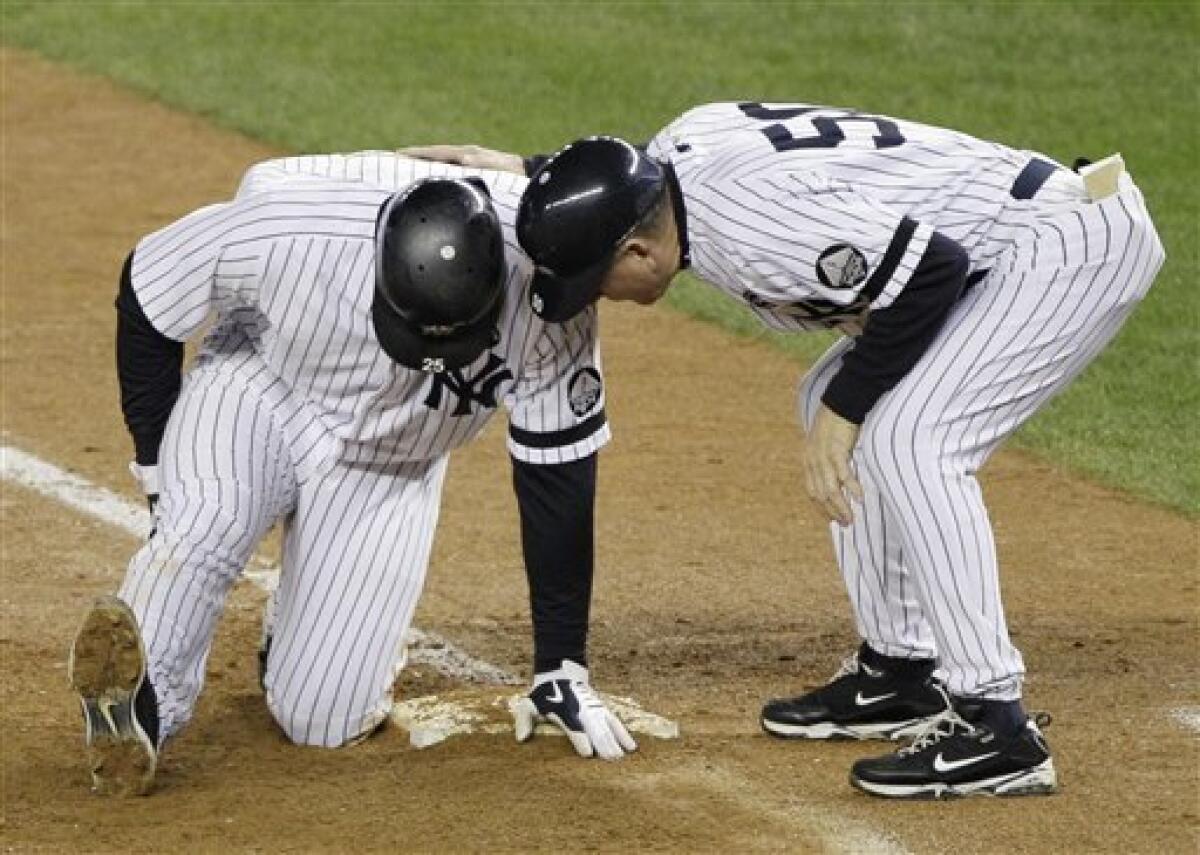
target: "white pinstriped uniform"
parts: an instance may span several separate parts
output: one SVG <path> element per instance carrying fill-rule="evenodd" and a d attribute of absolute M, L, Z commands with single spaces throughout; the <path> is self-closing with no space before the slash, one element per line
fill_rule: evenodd
<path fill-rule="evenodd" d="M 1008 700 L 1019 697 L 1024 664 L 1008 635 L 1000 594 L 995 543 L 975 473 L 1003 440 L 1072 380 L 1102 350 L 1147 291 L 1166 257 L 1139 191 L 1126 175 L 1117 194 L 1092 204 L 1078 175 L 1059 168 L 1032 199 L 1019 200 L 1009 191 L 1032 155 L 954 132 L 899 120 L 800 105 L 712 104 L 692 110 L 664 129 L 650 145 L 650 154 L 674 163 L 686 204 L 694 273 L 751 307 L 766 324 L 785 331 L 839 327 L 853 333 L 867 309 L 882 310 L 902 291 L 935 228 L 965 248 L 978 281 L 955 307 L 928 351 L 898 385 L 879 400 L 864 422 L 852 461 L 866 494 L 851 527 L 830 526 L 860 635 L 879 652 L 894 657 L 936 657 L 952 694 Z M 823 393 L 854 338 L 838 341 L 801 381 L 800 420 L 810 428 Z M 847 245 L 857 250 L 862 269 L 829 268 L 817 275 L 823 252 Z"/>
<path fill-rule="evenodd" d="M 133 557 L 119 595 L 132 606 L 142 626 L 165 739 L 187 722 L 203 682 L 206 657 L 226 595 L 261 538 L 277 520 L 284 525 L 283 570 L 274 605 L 274 637 L 265 680 L 268 705 L 291 740 L 334 747 L 368 731 L 387 715 L 406 632 L 421 591 L 434 533 L 448 452 L 477 436 L 500 403 L 510 412 L 509 452 L 534 464 L 576 461 L 608 442 L 594 308 L 569 325 L 544 325 L 529 309 L 526 292 L 532 268 L 515 243 L 513 224 L 523 178 L 423 163 L 384 152 L 344 156 L 292 158 L 260 164 L 247 174 L 235 201 L 202 209 L 141 241 L 135 252 L 131 280 L 146 315 L 161 333 L 181 341 L 195 334 L 214 310 L 217 319 L 184 383 L 160 448 L 161 494 L 154 537 Z M 391 192 L 429 174 L 458 175 L 480 173 L 489 184 L 505 237 L 508 268 L 499 342 L 459 373 L 441 377 L 400 368 L 380 348 L 370 322 L 377 209 Z"/>

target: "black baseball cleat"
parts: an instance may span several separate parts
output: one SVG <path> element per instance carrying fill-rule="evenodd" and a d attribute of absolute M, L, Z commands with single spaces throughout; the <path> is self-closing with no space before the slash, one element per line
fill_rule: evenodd
<path fill-rule="evenodd" d="M 853 786 L 872 795 L 901 799 L 939 799 L 979 795 L 1006 796 L 1047 795 L 1057 791 L 1057 778 L 1049 750 L 1036 721 L 1030 720 L 1015 734 L 1006 737 L 985 724 L 968 721 L 953 708 L 931 722 L 911 744 L 888 756 L 861 760 L 852 767 L 850 781 Z M 1038 717 L 1042 725 L 1049 724 L 1049 717 Z"/>
<path fill-rule="evenodd" d="M 69 662 L 69 679 L 80 699 L 85 720 L 85 738 L 94 791 L 106 795 L 142 795 L 148 793 L 152 785 L 157 761 L 159 723 L 155 693 L 146 675 L 146 657 L 136 618 L 127 605 L 117 597 L 107 596 L 97 600 L 86 615 L 71 647 Z"/>
<path fill-rule="evenodd" d="M 930 719 L 947 710 L 948 701 L 932 679 L 933 661 L 903 663 L 903 676 L 868 665 L 864 658 L 877 662 L 882 658 L 864 645 L 858 652 L 844 661 L 829 683 L 809 693 L 788 699 L 774 699 L 764 705 L 760 720 L 764 731 L 776 737 L 818 739 L 901 739 L 916 734 Z"/>

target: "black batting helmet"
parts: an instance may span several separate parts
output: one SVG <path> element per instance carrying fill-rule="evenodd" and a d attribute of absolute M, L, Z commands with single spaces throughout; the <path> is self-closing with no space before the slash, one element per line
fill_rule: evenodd
<path fill-rule="evenodd" d="M 505 268 L 501 228 L 485 184 L 478 179 L 429 178 L 419 182 L 386 199 L 379 212 L 376 230 L 376 283 L 371 315 L 377 337 L 384 351 L 397 362 L 411 369 L 436 372 L 466 366 L 498 340 L 497 322 L 503 303 Z"/>
<path fill-rule="evenodd" d="M 545 320 L 562 323 L 580 312 L 596 298 L 617 248 L 633 231 L 666 192 L 663 166 L 629 143 L 616 137 L 597 136 L 578 140 L 552 156 L 531 178 L 521 200 L 516 223 L 518 241 L 537 267 L 531 290 L 531 303 L 535 312 Z"/>

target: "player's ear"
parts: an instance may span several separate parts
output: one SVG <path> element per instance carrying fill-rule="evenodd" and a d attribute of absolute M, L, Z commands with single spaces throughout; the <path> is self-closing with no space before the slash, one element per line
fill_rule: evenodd
<path fill-rule="evenodd" d="M 644 260 L 652 256 L 650 243 L 644 237 L 636 236 L 628 239 L 624 242 L 618 251 L 618 257 L 627 257 L 636 260 Z"/>

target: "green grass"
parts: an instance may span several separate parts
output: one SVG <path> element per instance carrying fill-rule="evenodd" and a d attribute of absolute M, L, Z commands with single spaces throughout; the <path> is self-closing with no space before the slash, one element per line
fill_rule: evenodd
<path fill-rule="evenodd" d="M 1127 490 L 1192 513 L 1200 511 L 1200 476 L 1195 421 L 1200 412 L 1197 335 L 1197 240 L 1198 18 L 1193 3 L 759 3 L 725 2 L 630 3 L 13 3 L 3 5 L 3 40 L 110 77 L 168 103 L 291 150 L 345 150 L 429 141 L 473 141 L 518 151 L 548 150 L 584 132 L 611 132 L 644 139 L 692 104 L 718 99 L 805 100 L 850 106 L 952 126 L 1063 159 L 1121 149 L 1149 199 L 1170 257 L 1152 294 L 1119 338 L 1074 386 L 1019 434 L 1017 443 Z M 738 308 L 691 282 L 672 291 L 671 305 L 781 345 L 799 359 L 810 359 L 826 338 L 768 336 Z"/>

